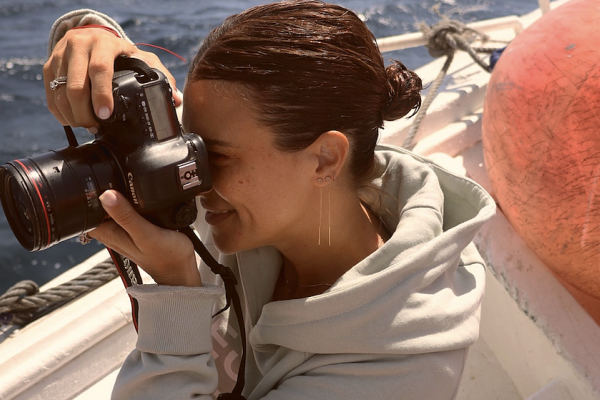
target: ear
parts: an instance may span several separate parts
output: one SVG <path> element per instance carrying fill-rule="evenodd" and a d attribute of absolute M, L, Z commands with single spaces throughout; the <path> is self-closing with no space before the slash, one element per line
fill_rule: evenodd
<path fill-rule="evenodd" d="M 329 131 L 324 133 L 310 146 L 312 153 L 316 156 L 317 162 L 317 166 L 314 172 L 315 176 L 314 180 L 316 183 L 318 178 L 321 178 L 323 183 L 328 176 L 332 180 L 339 176 L 343 168 L 348 157 L 349 147 L 349 142 L 346 136 L 342 133 L 338 131 Z"/>

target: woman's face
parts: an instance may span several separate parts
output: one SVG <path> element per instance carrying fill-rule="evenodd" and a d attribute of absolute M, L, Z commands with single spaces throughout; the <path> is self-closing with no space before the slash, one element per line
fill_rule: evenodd
<path fill-rule="evenodd" d="M 273 146 L 273 133 L 257 121 L 247 99 L 240 93 L 238 85 L 220 81 L 201 80 L 185 85 L 183 123 L 185 131 L 200 135 L 206 144 L 213 181 L 213 191 L 201 196 L 201 203 L 206 211 L 205 219 L 213 228 L 214 243 L 221 252 L 228 253 L 269 245 L 282 248 L 292 243 L 301 243 L 303 234 L 314 231 L 315 239 L 318 233 L 318 191 L 312 182 L 318 165 L 318 160 L 309 149 L 292 153 L 282 152 Z"/>

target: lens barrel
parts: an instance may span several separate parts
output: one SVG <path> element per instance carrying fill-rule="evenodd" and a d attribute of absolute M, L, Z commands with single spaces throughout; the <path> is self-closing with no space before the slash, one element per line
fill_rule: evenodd
<path fill-rule="evenodd" d="M 97 144 L 86 144 L 78 147 L 69 147 L 28 158 L 11 161 L 0 167 L 0 199 L 10 226 L 21 245 L 29 251 L 43 250 L 53 245 L 99 226 L 106 216 L 98 198 L 101 193 L 108 189 L 121 190 L 123 179 L 118 166 L 109 151 Z"/>

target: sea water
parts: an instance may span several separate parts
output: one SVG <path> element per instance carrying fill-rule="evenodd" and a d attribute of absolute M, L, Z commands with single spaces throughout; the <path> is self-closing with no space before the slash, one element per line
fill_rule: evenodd
<path fill-rule="evenodd" d="M 0 0 L 0 165 L 14 159 L 40 154 L 67 146 L 63 129 L 47 109 L 42 71 L 47 52 L 48 33 L 53 22 L 64 13 L 80 8 L 91 8 L 109 15 L 119 22 L 134 42 L 155 44 L 175 52 L 188 60 L 192 59 L 203 37 L 228 16 L 267 1 L 253 0 L 57 0 Z M 333 0 L 357 13 L 378 38 L 416 31 L 415 24 L 421 21 L 432 24 L 440 18 L 431 9 L 437 3 L 442 13 L 465 23 L 508 15 L 520 15 L 537 8 L 537 0 Z M 84 247 L 74 238 L 40 252 L 29 253 L 20 246 L 9 227 L 4 211 L 0 209 L 0 294 L 20 280 L 31 279 L 40 285 L 104 248 L 99 243 L 93 242 Z M 387 54 L 386 58 L 399 58 L 410 68 L 416 68 L 432 60 L 424 47 Z M 158 54 L 176 78 L 180 88 L 183 84 L 188 65 L 166 52 L 145 48 Z M 75 130 L 80 143 L 92 137 L 85 130 Z"/>

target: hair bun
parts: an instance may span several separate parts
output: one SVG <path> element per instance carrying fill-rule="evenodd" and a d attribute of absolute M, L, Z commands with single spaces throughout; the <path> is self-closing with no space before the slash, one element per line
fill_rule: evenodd
<path fill-rule="evenodd" d="M 386 72 L 388 81 L 388 97 L 386 105 L 383 110 L 383 119 L 389 121 L 395 120 L 403 117 L 413 111 L 410 116 L 414 115 L 419 109 L 421 105 L 421 98 L 422 82 L 419 76 L 413 71 L 406 68 L 404 64 L 397 60 L 392 60 L 392 64 L 386 68 Z"/>

